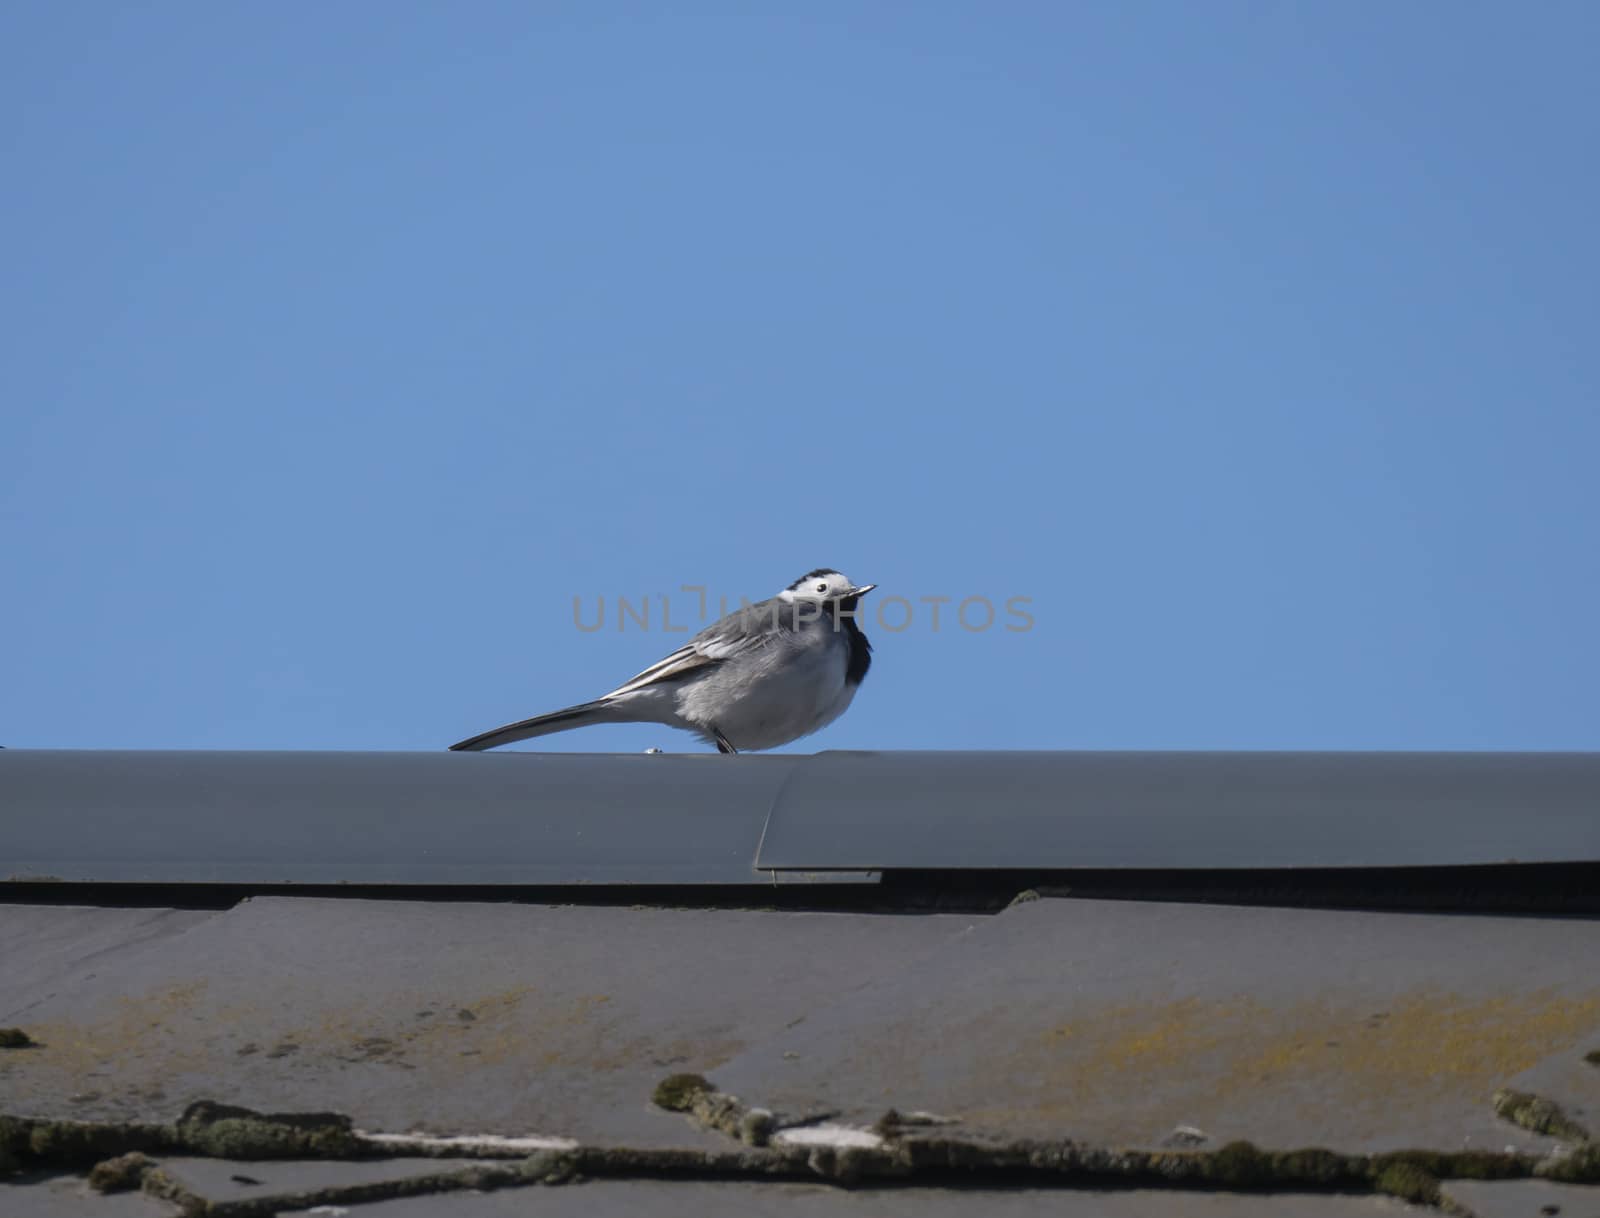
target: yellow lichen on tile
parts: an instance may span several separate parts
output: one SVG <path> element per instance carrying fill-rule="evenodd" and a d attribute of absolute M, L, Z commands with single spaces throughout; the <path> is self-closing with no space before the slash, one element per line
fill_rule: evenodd
<path fill-rule="evenodd" d="M 1010 1077 L 1004 1104 L 967 1112 L 1012 1124 L 1020 1114 L 1059 1124 L 1063 1131 L 1149 1138 L 1179 1122 L 1249 1106 L 1253 1097 L 1269 1093 L 1284 1112 L 1376 1130 L 1398 1109 L 1445 1104 L 1486 1106 L 1495 1089 L 1536 1062 L 1586 1041 L 1600 1022 L 1600 992 L 1574 994 L 1547 989 L 1486 997 L 1422 988 L 1375 1007 L 1353 1007 L 1340 992 L 1277 1004 L 1246 995 L 1221 1001 L 1184 998 L 1150 1005 L 1082 1006 L 1070 1018 L 1018 1039 L 1014 1024 L 1009 1036 L 993 1025 L 969 1033 L 1012 1046 L 984 1062 L 985 1075 Z M 957 1081 L 956 1090 L 982 1093 L 984 1079 Z"/>

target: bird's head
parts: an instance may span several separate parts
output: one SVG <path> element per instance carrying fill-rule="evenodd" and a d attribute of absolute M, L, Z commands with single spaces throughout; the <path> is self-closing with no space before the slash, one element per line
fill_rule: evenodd
<path fill-rule="evenodd" d="M 792 603 L 802 601 L 821 603 L 838 601 L 852 608 L 856 599 L 871 591 L 876 585 L 854 585 L 844 574 L 831 569 L 819 568 L 810 572 L 794 582 L 778 594 L 780 600 Z"/>

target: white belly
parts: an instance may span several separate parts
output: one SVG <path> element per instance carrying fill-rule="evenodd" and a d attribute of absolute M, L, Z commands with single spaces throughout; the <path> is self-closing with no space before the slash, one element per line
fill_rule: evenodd
<path fill-rule="evenodd" d="M 716 728 L 740 751 L 770 749 L 815 732 L 841 715 L 850 706 L 856 687 L 845 682 L 846 654 L 841 641 L 829 638 L 824 645 L 789 651 L 783 657 L 774 654 L 772 666 L 760 672 L 760 679 L 751 680 L 749 669 L 736 676 L 719 672 L 679 693 L 678 712 L 690 725 L 707 733 Z"/>

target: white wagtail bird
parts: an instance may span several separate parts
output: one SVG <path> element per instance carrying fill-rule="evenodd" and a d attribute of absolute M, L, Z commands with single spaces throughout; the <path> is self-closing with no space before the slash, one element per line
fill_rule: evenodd
<path fill-rule="evenodd" d="M 871 663 L 871 646 L 855 619 L 860 599 L 877 585 L 856 585 L 837 571 L 819 568 L 798 579 L 773 598 L 739 608 L 698 633 L 683 646 L 612 691 L 595 700 L 497 728 L 452 745 L 450 749 L 475 751 L 593 724 L 635 722 L 657 723 L 690 730 L 725 753 L 774 748 L 820 730 L 847 710 Z"/>

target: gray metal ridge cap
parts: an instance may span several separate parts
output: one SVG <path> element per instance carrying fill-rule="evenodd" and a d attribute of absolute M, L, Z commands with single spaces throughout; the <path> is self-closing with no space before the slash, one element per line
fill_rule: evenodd
<path fill-rule="evenodd" d="M 0 768 L 0 878 L 44 875 L 109 882 L 318 883 L 746 883 L 772 871 L 873 872 L 885 869 L 1260 868 L 1384 867 L 1600 861 L 1600 753 L 1065 751 L 843 751 L 770 755 L 58 750 L 8 750 Z"/>
<path fill-rule="evenodd" d="M 1600 752 L 1129 751 L 828 752 L 814 755 L 785 782 L 764 834 L 756 864 L 761 868 L 921 870 L 1122 868 L 1197 869 L 1411 867 L 1600 861 Z"/>
<path fill-rule="evenodd" d="M 9 750 L 0 763 L 0 880 L 39 878 L 101 882 L 449 884 L 751 883 L 761 878 L 752 867 L 760 835 L 781 782 L 800 757 L 721 758 L 714 754 L 467 754 L 439 752 Z"/>

